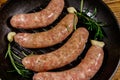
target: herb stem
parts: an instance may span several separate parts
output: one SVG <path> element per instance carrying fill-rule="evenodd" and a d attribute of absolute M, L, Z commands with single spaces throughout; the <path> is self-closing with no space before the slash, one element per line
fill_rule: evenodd
<path fill-rule="evenodd" d="M 84 3 L 83 5 L 84 1 L 85 0 L 81 0 L 80 11 L 81 13 L 83 9 L 83 7 Z"/>
<path fill-rule="evenodd" d="M 10 49 L 11 49 L 10 42 L 8 45 L 8 54 L 11 62 L 16 71 L 21 75 L 21 74 L 20 70 L 16 67 L 14 60 L 12 57 L 12 55 Z"/>
<path fill-rule="evenodd" d="M 74 16 L 73 25 L 75 31 L 76 29 L 77 22 L 76 19 L 76 13 Z"/>

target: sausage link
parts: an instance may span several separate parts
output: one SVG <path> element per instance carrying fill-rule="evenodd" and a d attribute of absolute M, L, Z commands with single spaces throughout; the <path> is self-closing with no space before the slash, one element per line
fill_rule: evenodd
<path fill-rule="evenodd" d="M 89 80 L 94 76 L 101 66 L 103 61 L 104 53 L 102 48 L 98 46 L 91 46 L 87 53 L 85 57 L 77 67 L 76 65 L 76 67 L 69 70 L 64 71 L 60 72 L 40 72 L 36 74 L 33 76 L 33 80 Z"/>
<path fill-rule="evenodd" d="M 85 44 L 87 41 L 89 33 L 88 32 L 85 28 L 79 28 L 79 29 L 75 31 L 70 39 L 60 48 L 52 52 L 40 55 L 31 55 L 24 58 L 23 58 L 22 62 L 25 67 L 26 68 L 37 72 L 50 70 L 54 69 L 59 68 L 66 65 L 67 64 L 68 64 L 77 58 L 82 52 L 85 46 Z"/>
<path fill-rule="evenodd" d="M 35 28 L 44 27 L 54 22 L 58 17 L 61 13 L 64 7 L 64 0 L 51 0 L 47 7 L 44 9 L 38 12 L 25 14 L 18 14 L 12 17 L 10 21 L 11 25 L 16 28 L 31 29 Z"/>
<path fill-rule="evenodd" d="M 32 33 L 19 33 L 14 36 L 14 38 L 15 42 L 16 42 L 21 46 L 27 48 L 42 48 L 52 46 L 64 40 L 73 30 L 73 26 L 77 24 L 78 19 L 76 15 L 74 14 L 67 14 L 55 27 L 49 30 L 44 32 Z"/>

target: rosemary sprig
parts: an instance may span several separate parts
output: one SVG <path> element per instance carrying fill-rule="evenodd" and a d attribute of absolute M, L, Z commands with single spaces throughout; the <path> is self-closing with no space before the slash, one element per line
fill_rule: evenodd
<path fill-rule="evenodd" d="M 102 23 L 101 23 L 96 20 L 92 18 L 95 17 L 95 16 L 97 12 L 97 8 L 95 8 L 93 13 L 90 13 L 90 12 L 87 8 L 84 12 L 83 8 L 84 4 L 84 0 L 81 0 L 80 11 L 78 12 L 76 12 L 76 14 L 79 18 L 82 23 L 86 25 L 88 30 L 94 33 L 93 36 L 94 34 L 94 40 L 101 39 L 99 40 L 103 39 L 104 36 L 102 30 Z M 91 15 L 88 15 L 89 12 Z"/>
<path fill-rule="evenodd" d="M 8 43 L 8 48 L 6 53 L 5 58 L 9 57 L 11 63 L 15 70 L 9 71 L 7 72 L 15 72 L 15 71 L 20 75 L 23 77 L 29 78 L 29 76 L 31 73 L 29 70 L 25 69 L 23 65 L 15 61 L 13 57 L 18 58 L 16 59 L 21 59 L 21 58 L 13 53 L 11 49 L 11 42 Z M 26 55 L 25 52 L 24 55 Z"/>

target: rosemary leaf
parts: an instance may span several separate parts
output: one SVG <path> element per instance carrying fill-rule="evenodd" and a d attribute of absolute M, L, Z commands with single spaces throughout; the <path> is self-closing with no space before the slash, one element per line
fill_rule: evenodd
<path fill-rule="evenodd" d="M 17 59 L 21 60 L 21 58 L 15 54 L 13 53 L 12 55 L 16 57 Z"/>
<path fill-rule="evenodd" d="M 23 50 L 22 53 L 24 56 L 28 56 L 27 55 Z"/>
<path fill-rule="evenodd" d="M 93 18 L 97 13 L 97 8 L 95 8 L 94 11 L 90 17 Z"/>

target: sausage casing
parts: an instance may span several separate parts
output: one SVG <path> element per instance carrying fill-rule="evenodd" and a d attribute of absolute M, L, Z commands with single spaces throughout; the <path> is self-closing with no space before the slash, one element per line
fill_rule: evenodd
<path fill-rule="evenodd" d="M 61 13 L 64 7 L 64 0 L 51 0 L 47 7 L 44 9 L 38 12 L 25 14 L 18 14 L 13 16 L 10 21 L 11 25 L 16 28 L 31 29 L 35 28 L 44 27 L 54 22 L 58 17 Z"/>
<path fill-rule="evenodd" d="M 103 61 L 104 53 L 102 48 L 98 46 L 91 46 L 87 53 L 85 57 L 77 67 L 76 65 L 76 67 L 69 70 L 64 71 L 60 72 L 40 72 L 36 74 L 33 76 L 33 80 L 89 80 L 94 76 L 101 66 Z"/>
<path fill-rule="evenodd" d="M 42 48 L 52 46 L 58 43 L 59 43 L 65 39 L 73 30 L 74 25 L 76 25 L 78 20 L 77 16 L 74 14 L 67 14 L 55 27 L 49 30 L 44 32 L 32 33 L 19 33 L 14 36 L 14 38 L 15 42 L 16 42 L 21 46 L 27 48 Z"/>
<path fill-rule="evenodd" d="M 85 44 L 87 41 L 89 33 L 88 32 L 85 28 L 79 28 L 79 29 L 75 31 L 70 39 L 60 48 L 52 52 L 40 55 L 31 55 L 24 58 L 23 58 L 22 62 L 25 67 L 26 68 L 37 72 L 50 70 L 54 69 L 59 68 L 68 64 L 76 59 L 82 52 L 85 46 Z"/>

